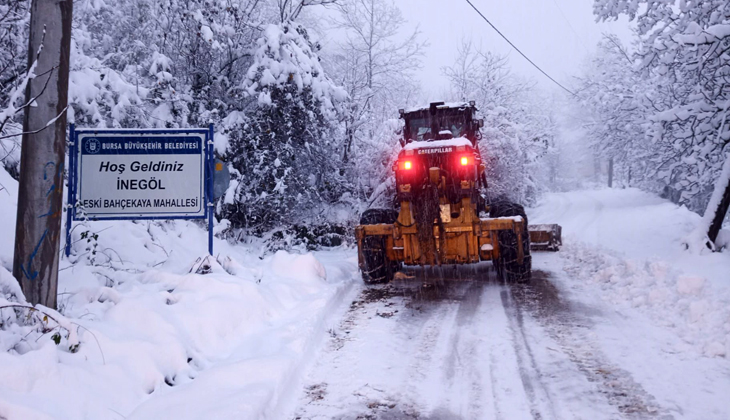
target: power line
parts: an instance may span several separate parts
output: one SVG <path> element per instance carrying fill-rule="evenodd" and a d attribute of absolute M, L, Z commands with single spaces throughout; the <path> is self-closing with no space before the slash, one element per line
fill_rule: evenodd
<path fill-rule="evenodd" d="M 528 57 L 515 45 L 500 31 L 496 28 L 482 12 L 469 0 L 465 0 L 483 19 L 487 23 L 513 48 L 521 55 L 533 66 L 545 76 L 558 86 L 567 92 L 574 96 L 578 96 L 557 81 L 543 70 Z"/>
<path fill-rule="evenodd" d="M 587 46 L 583 40 L 577 32 L 559 5 L 556 0 L 553 0 L 553 2 L 560 14 L 567 24 L 569 28 L 573 33 L 578 41 L 584 48 L 586 52 L 590 52 L 589 48 Z"/>

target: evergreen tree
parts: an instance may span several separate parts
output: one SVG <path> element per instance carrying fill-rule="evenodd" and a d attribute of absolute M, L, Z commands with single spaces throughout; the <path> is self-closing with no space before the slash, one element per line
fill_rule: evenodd
<path fill-rule="evenodd" d="M 334 202 L 342 195 L 344 182 L 338 169 L 341 146 L 335 134 L 340 103 L 346 99 L 346 94 L 325 75 L 316 52 L 318 47 L 312 44 L 304 27 L 296 23 L 289 22 L 278 25 L 268 25 L 259 40 L 253 63 L 241 88 L 249 95 L 257 98 L 257 106 L 252 113 L 242 118 L 228 130 L 230 146 L 228 155 L 238 176 L 235 198 L 226 203 L 222 214 L 231 221 L 232 227 L 260 233 L 279 225 L 316 220 L 313 210 Z"/>

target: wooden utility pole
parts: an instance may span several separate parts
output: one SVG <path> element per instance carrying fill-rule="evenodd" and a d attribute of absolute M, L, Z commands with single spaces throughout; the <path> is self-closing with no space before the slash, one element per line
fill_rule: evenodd
<path fill-rule="evenodd" d="M 63 189 L 66 140 L 66 112 L 68 97 L 69 67 L 73 0 L 32 0 L 28 57 L 28 66 L 35 76 L 29 81 L 26 91 L 26 103 L 33 103 L 25 109 L 23 131 L 13 274 L 19 282 L 28 302 L 34 304 L 41 304 L 51 308 L 56 307 L 60 233 L 63 209 Z"/>

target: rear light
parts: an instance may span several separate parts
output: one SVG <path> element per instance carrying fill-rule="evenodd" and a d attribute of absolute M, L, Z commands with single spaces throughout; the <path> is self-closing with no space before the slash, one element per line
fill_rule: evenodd
<path fill-rule="evenodd" d="M 415 169 L 415 161 L 412 159 L 404 160 L 406 159 L 401 159 L 396 162 L 393 167 L 393 170 L 398 171 L 398 170 L 403 171 L 414 171 Z"/>
<path fill-rule="evenodd" d="M 466 166 L 469 165 L 469 158 L 467 156 L 463 156 L 462 158 L 461 156 L 460 162 L 462 166 Z"/>

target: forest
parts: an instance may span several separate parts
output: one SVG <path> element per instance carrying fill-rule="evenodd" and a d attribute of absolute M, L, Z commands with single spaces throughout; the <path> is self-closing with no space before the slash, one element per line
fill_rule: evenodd
<path fill-rule="evenodd" d="M 250 235 L 269 238 L 278 248 L 305 241 L 314 246 L 341 241 L 366 207 L 391 206 L 392 178 L 391 167 L 399 148 L 397 138 L 402 127 L 397 110 L 427 103 L 428 92 L 414 76 L 428 43 L 414 23 L 407 21 L 396 3 L 386 0 L 78 0 L 74 6 L 68 121 L 80 127 L 119 128 L 180 128 L 216 125 L 216 154 L 228 164 L 234 179 L 226 195 L 217 204 L 217 217 L 227 228 L 222 235 L 238 241 Z M 593 5 L 597 20 L 613 20 L 625 15 L 635 26 L 635 41 L 627 47 L 616 36 L 606 35 L 585 67 L 568 83 L 569 93 L 550 92 L 510 70 L 510 59 L 464 38 L 453 62 L 444 63 L 442 74 L 451 84 L 441 97 L 448 101 L 475 101 L 486 124 L 479 144 L 489 162 L 490 194 L 531 205 L 543 191 L 566 189 L 568 168 L 560 140 L 559 109 L 570 115 L 568 124 L 581 130 L 597 168 L 594 182 L 651 190 L 702 215 L 721 176 L 730 134 L 728 111 L 730 29 L 724 20 L 729 8 L 725 1 L 683 1 L 679 10 L 667 2 L 600 0 Z M 30 2 L 3 1 L 0 5 L 0 103 L 1 163 L 17 180 L 24 87 L 29 77 L 43 77 L 28 71 L 27 43 Z"/>

